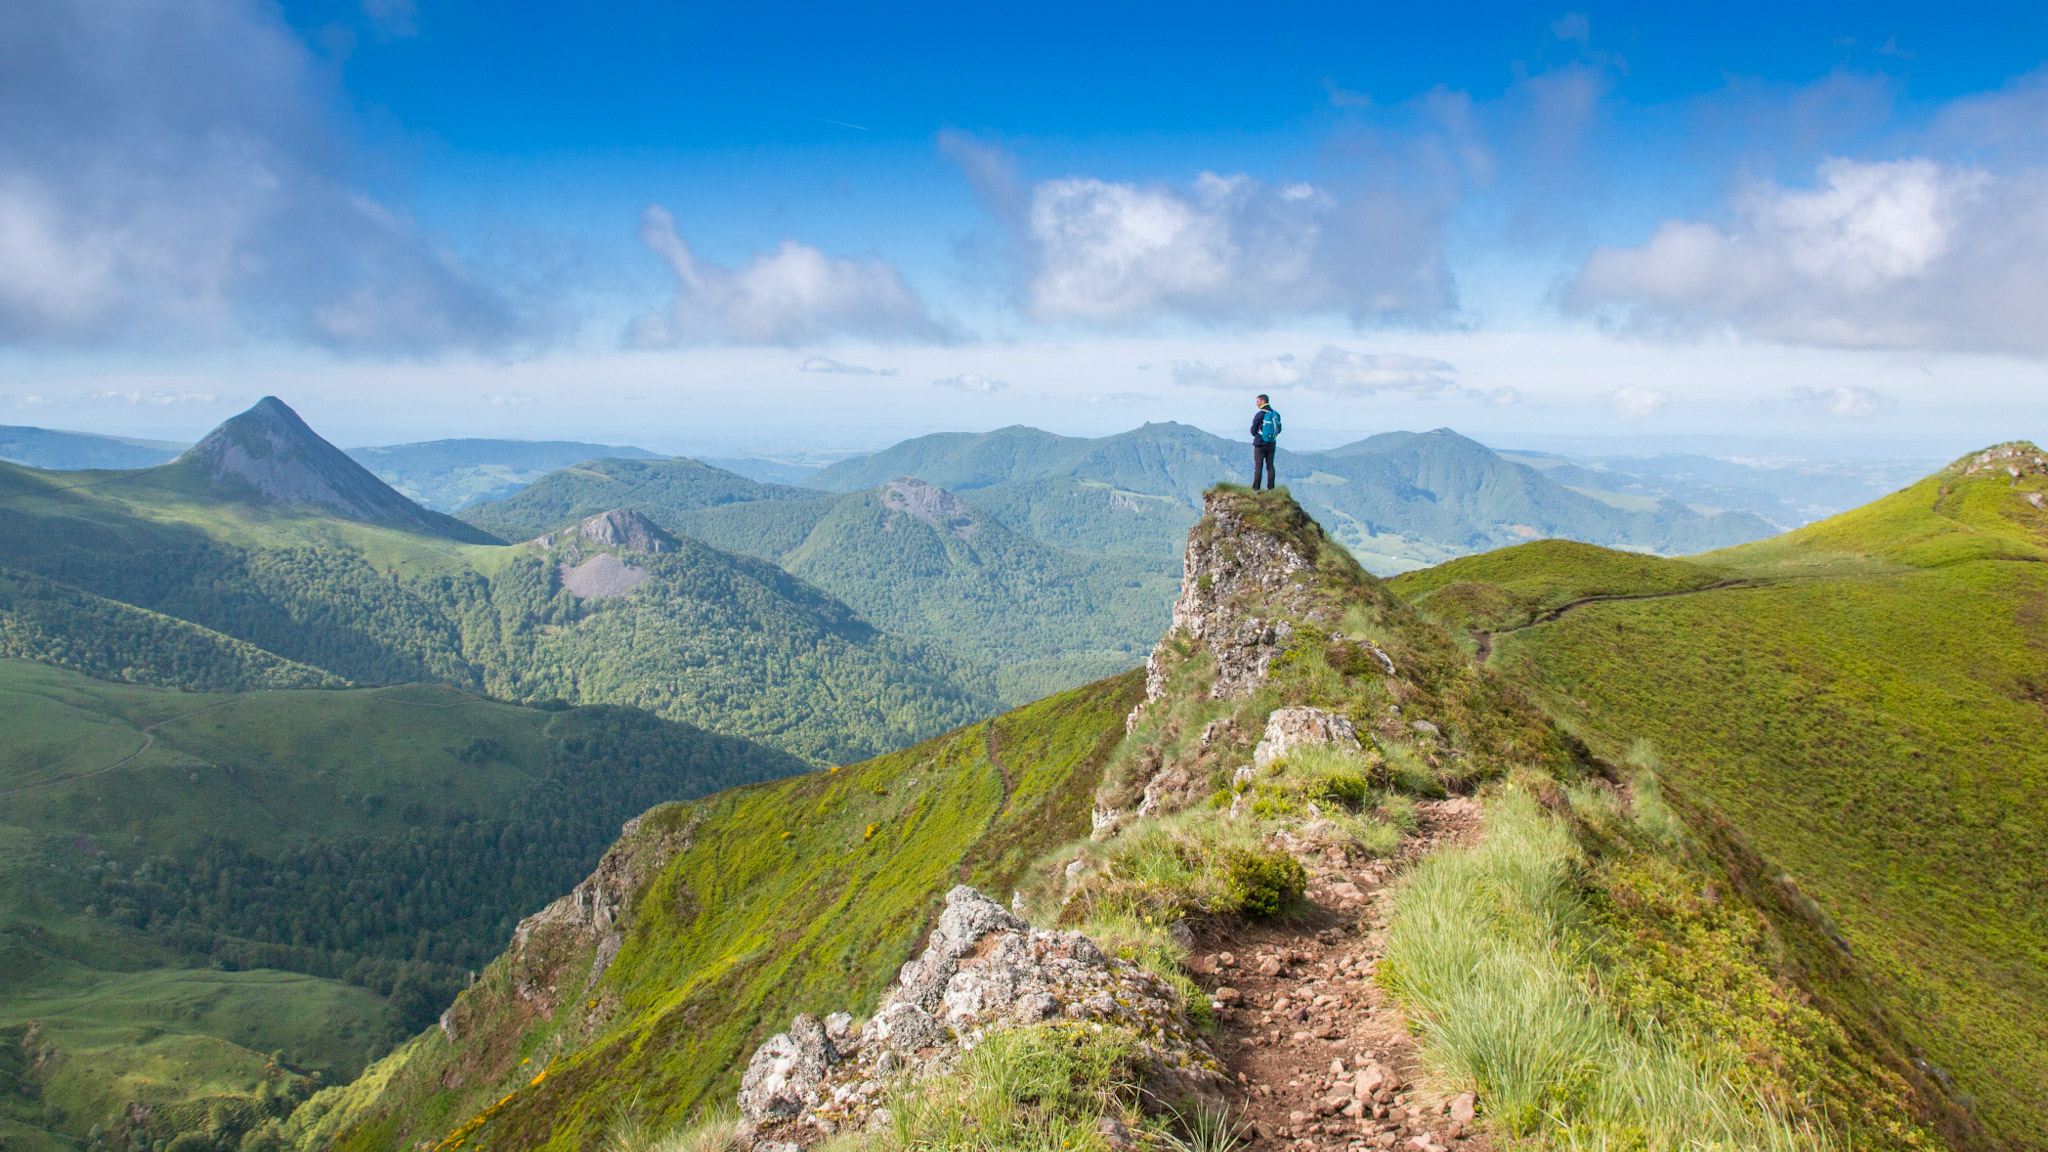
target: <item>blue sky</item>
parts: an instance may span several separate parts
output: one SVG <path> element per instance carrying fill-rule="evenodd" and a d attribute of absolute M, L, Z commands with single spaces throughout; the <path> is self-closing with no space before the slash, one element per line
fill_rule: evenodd
<path fill-rule="evenodd" d="M 1449 425 L 1501 444 L 1559 436 L 1726 436 L 1814 446 L 1903 445 L 1935 456 L 2042 430 L 2048 293 L 2048 5 L 1664 5 L 552 5 L 425 0 L 20 0 L 0 13 L 0 421 L 183 437 L 274 391 L 347 443 L 462 435 L 582 436 L 686 451 L 869 447 L 910 432 L 1022 422 L 1092 434 L 1165 418 L 1230 430 L 1251 391 L 1270 391 L 1308 436 Z"/>

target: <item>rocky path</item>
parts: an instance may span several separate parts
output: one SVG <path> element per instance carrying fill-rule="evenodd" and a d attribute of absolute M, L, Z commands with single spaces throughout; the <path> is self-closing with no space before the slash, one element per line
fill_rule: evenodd
<path fill-rule="evenodd" d="M 1383 953 L 1392 882 L 1407 864 L 1440 847 L 1469 840 L 1479 832 L 1479 804 L 1468 797 L 1418 803 L 1419 830 L 1394 861 L 1308 861 L 1313 911 L 1299 920 L 1202 939 L 1194 968 L 1218 1005 L 1223 1028 L 1213 1047 L 1247 1094 L 1245 1117 L 1256 1148 L 1312 1150 L 1398 1149 L 1402 1152 L 1492 1152 L 1488 1139 L 1474 1131 L 1474 1100 L 1468 1095 L 1450 1099 L 1415 1087 L 1421 1071 L 1418 1050 L 1401 1015 L 1373 983 L 1374 970 Z"/>

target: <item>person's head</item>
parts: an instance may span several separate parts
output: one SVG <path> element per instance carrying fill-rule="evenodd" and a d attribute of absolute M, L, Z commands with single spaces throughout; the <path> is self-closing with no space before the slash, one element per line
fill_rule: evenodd
<path fill-rule="evenodd" d="M 1269 396 L 1265 394 L 1259 394 L 1256 398 L 1257 406 L 1262 408 L 1268 406 L 1269 402 Z"/>

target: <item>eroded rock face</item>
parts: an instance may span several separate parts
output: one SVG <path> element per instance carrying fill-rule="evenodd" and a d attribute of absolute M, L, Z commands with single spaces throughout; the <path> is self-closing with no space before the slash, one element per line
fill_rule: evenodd
<path fill-rule="evenodd" d="M 1286 756 L 1293 749 L 1310 746 L 1328 746 L 1350 751 L 1361 751 L 1362 747 L 1355 723 L 1336 713 L 1312 707 L 1291 707 L 1276 710 L 1269 715 L 1264 735 L 1254 749 L 1253 762 L 1255 768 L 1262 769 Z"/>
<path fill-rule="evenodd" d="M 1295 631 L 1289 620 L 1261 615 L 1251 605 L 1283 605 L 1300 575 L 1313 570 L 1313 560 L 1287 539 L 1248 524 L 1236 506 L 1239 496 L 1211 491 L 1205 499 L 1205 524 L 1191 532 L 1186 551 L 1183 582 L 1166 638 L 1154 650 L 1147 666 L 1147 700 L 1157 700 L 1166 690 L 1167 671 L 1176 640 L 1193 640 L 1205 646 L 1216 660 L 1218 675 L 1209 695 L 1217 699 L 1245 699 L 1266 678 L 1272 661 L 1286 651 Z"/>
<path fill-rule="evenodd" d="M 951 891 L 924 954 L 905 965 L 898 983 L 857 1036 L 835 1037 L 821 1027 L 813 1044 L 805 1016 L 762 1046 L 750 1062 L 739 1103 L 745 1115 L 759 1125 L 826 1132 L 870 1123 L 890 1082 L 898 1076 L 940 1074 L 984 1036 L 1009 1028 L 1060 1020 L 1128 1027 L 1141 1038 L 1144 1097 L 1157 1108 L 1221 1099 L 1228 1085 L 1216 1058 L 1187 1020 L 1169 986 L 1134 965 L 1108 956 L 1082 933 L 1036 931 L 974 888 L 960 886 Z"/>
<path fill-rule="evenodd" d="M 971 541 L 976 533 L 979 523 L 972 507 L 955 494 L 914 477 L 903 477 L 884 485 L 883 500 L 888 507 L 905 513 L 931 526 L 950 533 L 963 541 Z"/>

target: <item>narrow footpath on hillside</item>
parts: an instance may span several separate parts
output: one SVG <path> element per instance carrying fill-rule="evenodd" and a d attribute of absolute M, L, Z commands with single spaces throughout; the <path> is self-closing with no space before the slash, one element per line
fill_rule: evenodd
<path fill-rule="evenodd" d="M 1476 644 L 1475 662 L 1484 666 L 1490 658 L 1496 637 L 1557 621 L 1570 612 L 1587 605 L 1672 598 L 1745 587 L 1760 587 L 1770 582 L 1750 579 L 1729 579 L 1701 587 L 1664 592 L 1582 597 L 1546 611 L 1525 623 L 1492 631 L 1474 631 L 1470 633 Z"/>
<path fill-rule="evenodd" d="M 1473 1131 L 1475 1100 L 1470 1094 L 1447 1097 L 1418 1088 L 1422 1072 L 1419 1049 L 1401 1012 L 1373 982 L 1384 952 L 1394 884 L 1405 867 L 1442 847 L 1471 843 L 1479 836 L 1481 805 L 1472 797 L 1417 803 L 1418 829 L 1394 859 L 1354 862 L 1326 857 L 1308 862 L 1310 911 L 1298 918 L 1198 938 L 1193 968 L 1219 1008 L 1222 1029 L 1212 1046 L 1245 1093 L 1244 1119 L 1254 1147 L 1311 1150 L 1401 1149 L 1405 1152 L 1491 1152 L 1491 1142 Z"/>

